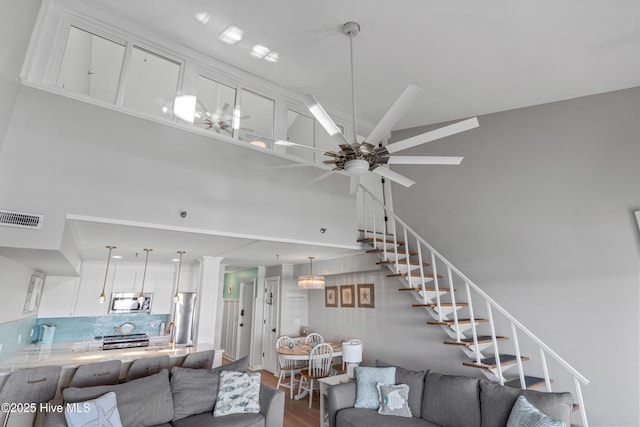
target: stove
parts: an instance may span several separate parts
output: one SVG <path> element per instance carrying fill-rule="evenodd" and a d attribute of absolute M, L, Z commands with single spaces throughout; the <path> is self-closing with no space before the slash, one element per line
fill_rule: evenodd
<path fill-rule="evenodd" d="M 149 336 L 146 334 L 129 334 L 127 335 L 122 334 L 118 335 L 113 335 L 103 336 L 103 343 L 102 348 L 103 350 L 145 347 L 149 347 Z"/>

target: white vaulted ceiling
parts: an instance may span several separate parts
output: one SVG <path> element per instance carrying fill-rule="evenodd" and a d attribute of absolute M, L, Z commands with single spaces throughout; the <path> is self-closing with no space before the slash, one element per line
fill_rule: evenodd
<path fill-rule="evenodd" d="M 395 2 L 384 0 L 281 0 L 259 1 L 237 0 L 91 0 L 87 2 L 123 16 L 136 26 L 141 26 L 300 93 L 313 93 L 326 108 L 350 112 L 348 39 L 339 31 L 344 22 L 357 21 L 363 29 L 354 41 L 358 98 L 358 117 L 370 123 L 376 123 L 404 88 L 411 82 L 425 89 L 425 95 L 395 129 L 401 129 L 632 87 L 640 85 L 640 2 L 633 0 L 602 1 L 598 0 L 534 1 L 492 0 L 482 1 L 406 0 Z M 250 52 L 255 43 L 264 45 L 279 53 L 279 62 L 271 63 L 253 58 Z M 218 36 L 231 24 L 244 30 L 243 40 L 232 46 L 218 41 Z M 197 14 L 209 14 L 206 25 L 196 19 Z"/>

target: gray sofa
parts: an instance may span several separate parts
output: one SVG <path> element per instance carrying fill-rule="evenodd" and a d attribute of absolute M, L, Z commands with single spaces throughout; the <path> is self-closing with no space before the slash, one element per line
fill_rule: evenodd
<path fill-rule="evenodd" d="M 389 426 L 454 427 L 506 427 L 511 410 L 519 395 L 524 395 L 528 401 L 546 415 L 562 420 L 569 426 L 572 407 L 572 398 L 570 393 L 551 393 L 505 387 L 476 378 L 448 375 L 427 371 L 412 371 L 396 366 L 396 383 L 409 385 L 408 402 L 412 417 L 402 417 L 378 414 L 376 409 L 353 408 L 356 397 L 357 385 L 355 381 L 336 385 L 328 388 L 328 411 L 330 427 L 385 427 Z M 377 366 L 393 366 L 378 360 Z"/>
<path fill-rule="evenodd" d="M 116 393 L 117 408 L 124 427 L 143 427 L 147 426 L 164 427 L 229 427 L 233 426 L 244 427 L 282 427 L 284 416 L 284 393 L 261 383 L 259 400 L 260 406 L 260 413 L 235 414 L 213 417 L 213 411 L 218 392 L 220 372 L 224 370 L 246 372 L 246 360 L 242 359 L 236 362 L 211 369 L 194 369 L 174 367 L 169 377 L 169 370 L 165 369 L 158 373 L 134 380 L 114 385 L 101 385 L 89 387 L 69 387 L 63 390 L 63 396 L 66 403 L 81 402 L 101 396 L 111 391 Z M 45 416 L 44 427 L 67 427 L 64 412 L 48 412 Z"/>

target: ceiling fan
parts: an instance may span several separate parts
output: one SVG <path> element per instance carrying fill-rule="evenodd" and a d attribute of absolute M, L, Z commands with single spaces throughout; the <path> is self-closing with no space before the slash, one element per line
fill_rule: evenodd
<path fill-rule="evenodd" d="M 226 102 L 221 108 L 217 108 L 215 113 L 211 113 L 202 102 L 199 98 L 196 101 L 196 109 L 194 117 L 194 124 L 199 125 L 204 125 L 206 129 L 211 129 L 218 133 L 224 132 L 232 136 L 233 129 L 232 125 L 233 119 L 231 112 L 229 112 L 230 104 Z M 246 116 L 239 117 L 239 119 L 245 119 L 251 117 L 248 115 Z M 241 128 L 248 131 L 253 131 L 252 129 Z"/>
<path fill-rule="evenodd" d="M 408 187 L 416 183 L 410 179 L 383 166 L 385 165 L 400 164 L 440 165 L 459 165 L 464 157 L 440 156 L 396 156 L 395 153 L 432 141 L 478 127 L 478 118 L 468 119 L 384 146 L 380 143 L 399 120 L 414 104 L 424 91 L 419 87 L 414 85 L 408 86 L 361 144 L 357 142 L 356 109 L 353 57 L 353 38 L 361 31 L 357 22 L 348 22 L 343 25 L 342 32 L 349 37 L 350 43 L 351 75 L 353 119 L 353 142 L 349 143 L 338 127 L 313 95 L 305 95 L 304 102 L 310 112 L 336 142 L 340 150 L 335 152 L 323 150 L 288 141 L 274 141 L 279 145 L 300 147 L 322 152 L 333 159 L 322 162 L 328 165 L 335 165 L 333 169 L 310 182 L 316 182 L 338 171 L 342 171 L 350 176 L 350 187 L 352 194 L 357 191 L 361 175 L 369 171 Z"/>

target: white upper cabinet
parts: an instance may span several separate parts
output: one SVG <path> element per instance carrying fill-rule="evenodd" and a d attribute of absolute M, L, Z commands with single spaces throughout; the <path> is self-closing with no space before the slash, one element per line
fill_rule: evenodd
<path fill-rule="evenodd" d="M 80 277 L 52 276 L 47 276 L 44 283 L 42 294 L 37 316 L 41 318 L 66 317 L 72 316 L 74 311 L 80 281 Z"/>

